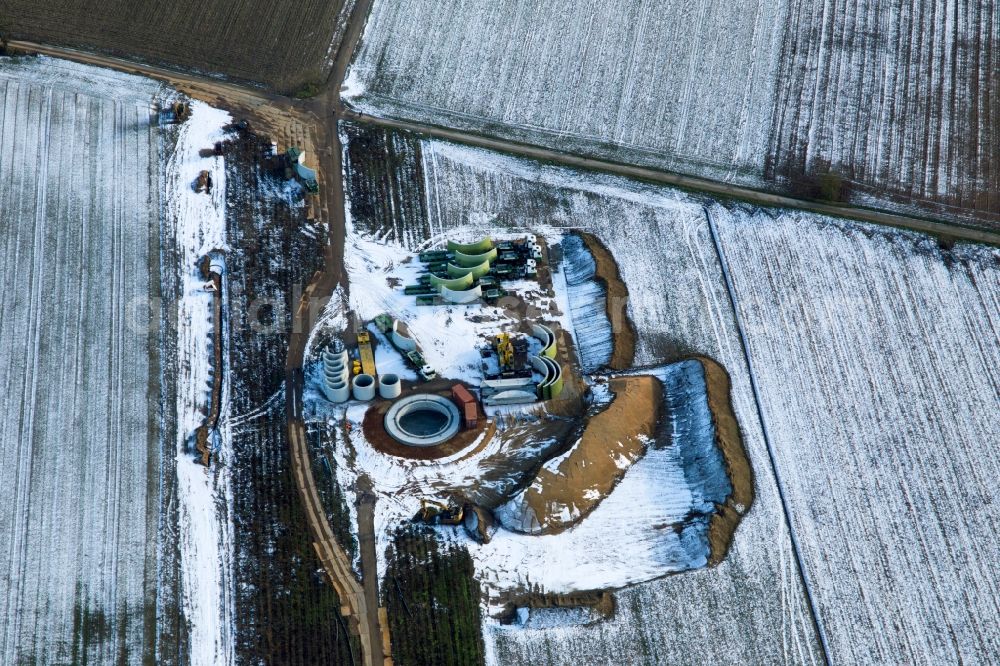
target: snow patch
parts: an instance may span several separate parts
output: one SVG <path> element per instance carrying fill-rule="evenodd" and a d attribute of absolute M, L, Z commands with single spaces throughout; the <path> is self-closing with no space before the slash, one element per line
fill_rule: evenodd
<path fill-rule="evenodd" d="M 225 137 L 222 127 L 232 121 L 229 114 L 198 101 L 191 102 L 191 118 L 179 127 L 176 148 L 167 165 L 168 191 L 167 214 L 173 222 L 180 259 L 181 295 L 178 303 L 177 460 L 183 610 L 190 627 L 190 663 L 209 665 L 234 662 L 234 631 L 224 599 L 233 597 L 226 588 L 231 557 L 232 527 L 227 518 L 231 497 L 225 461 L 228 451 L 228 430 L 222 428 L 223 442 L 218 464 L 207 470 L 193 460 L 191 440 L 194 430 L 200 426 L 209 406 L 211 380 L 212 295 L 204 289 L 197 262 L 211 250 L 226 249 L 225 226 L 225 173 L 223 157 L 200 157 L 199 152 Z M 210 171 L 214 184 L 211 194 L 196 193 L 191 186 L 202 170 Z"/>

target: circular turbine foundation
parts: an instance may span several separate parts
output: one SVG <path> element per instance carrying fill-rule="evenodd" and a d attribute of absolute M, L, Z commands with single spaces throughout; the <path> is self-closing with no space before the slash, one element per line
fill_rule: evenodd
<path fill-rule="evenodd" d="M 461 425 L 459 410 L 452 401 L 444 397 L 432 394 L 416 394 L 398 400 L 387 412 L 384 419 L 385 429 L 395 441 L 408 446 L 428 447 L 440 444 L 454 437 L 460 429 Z"/>

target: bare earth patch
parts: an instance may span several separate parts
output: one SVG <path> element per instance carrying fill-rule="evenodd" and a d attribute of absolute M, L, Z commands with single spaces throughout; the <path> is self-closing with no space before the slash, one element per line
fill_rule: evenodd
<path fill-rule="evenodd" d="M 378 400 L 365 414 L 362 426 L 365 438 L 376 450 L 393 456 L 415 460 L 434 460 L 449 457 L 467 448 L 480 439 L 478 446 L 469 455 L 484 448 L 496 431 L 495 423 L 487 418 L 481 407 L 477 402 L 478 419 L 476 428 L 462 429 L 454 437 L 439 445 L 423 447 L 408 446 L 398 442 L 389 435 L 384 426 L 384 416 L 393 403 L 385 400 Z M 447 397 L 451 394 L 446 391 L 440 391 L 435 394 Z M 485 431 L 486 437 L 480 437 Z"/>
<path fill-rule="evenodd" d="M 709 407 L 712 414 L 716 437 L 716 444 L 722 453 L 725 465 L 733 490 L 724 504 L 718 506 L 709 526 L 710 566 L 718 565 L 725 557 L 731 544 L 736 528 L 753 503 L 754 497 L 754 483 L 752 470 L 744 447 L 739 425 L 733 412 L 730 396 L 730 379 L 724 368 L 713 360 L 706 357 L 697 357 L 704 369 Z"/>
<path fill-rule="evenodd" d="M 606 409 L 590 418 L 578 443 L 555 464 L 543 466 L 532 484 L 518 501 L 523 506 L 523 528 L 533 533 L 554 533 L 572 526 L 588 515 L 614 488 L 631 465 L 645 454 L 647 445 L 654 435 L 660 414 L 661 388 L 659 381 L 651 376 L 613 378 L 609 384 L 616 397 Z"/>

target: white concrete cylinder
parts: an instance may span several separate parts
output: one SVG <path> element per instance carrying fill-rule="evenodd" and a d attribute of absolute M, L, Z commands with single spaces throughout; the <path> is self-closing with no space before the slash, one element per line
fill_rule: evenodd
<path fill-rule="evenodd" d="M 322 356 L 324 364 L 329 364 L 333 363 L 346 364 L 348 357 L 346 349 L 342 349 L 338 352 L 334 352 L 329 349 L 323 352 Z"/>
<path fill-rule="evenodd" d="M 374 398 L 376 389 L 376 383 L 374 378 L 370 375 L 362 373 L 354 377 L 353 382 L 353 392 L 355 400 L 368 401 Z"/>
<path fill-rule="evenodd" d="M 400 396 L 401 392 L 401 381 L 397 374 L 384 374 L 379 377 L 379 394 L 384 399 L 392 400 Z"/>

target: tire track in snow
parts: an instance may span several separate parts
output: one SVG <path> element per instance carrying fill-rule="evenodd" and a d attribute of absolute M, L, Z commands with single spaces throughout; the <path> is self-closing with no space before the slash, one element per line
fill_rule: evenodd
<path fill-rule="evenodd" d="M 725 288 L 730 300 L 735 323 L 742 347 L 759 421 L 768 453 L 770 467 L 774 476 L 777 490 L 781 503 L 785 521 L 792 544 L 797 572 L 803 583 L 802 587 L 808 602 L 812 622 L 820 642 L 825 663 L 829 666 L 830 660 L 825 631 L 818 617 L 817 608 L 808 576 L 802 562 L 800 545 L 791 524 L 789 505 L 785 493 L 773 449 L 760 397 L 760 392 L 753 368 L 746 336 L 741 320 L 739 306 L 728 268 L 710 212 L 707 207 L 703 208 L 712 240 L 724 279 Z"/>

